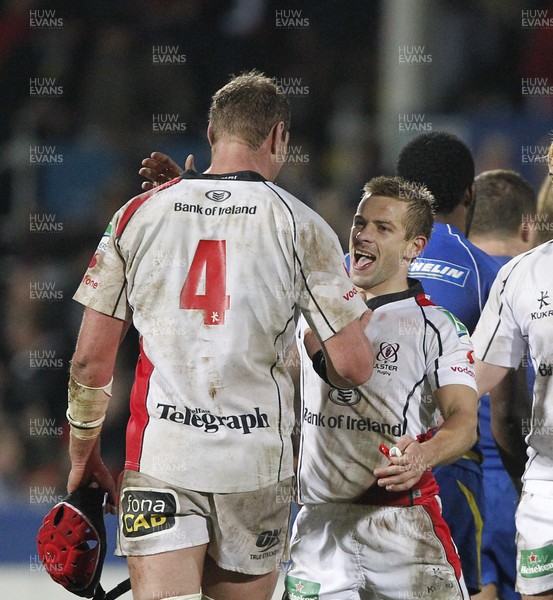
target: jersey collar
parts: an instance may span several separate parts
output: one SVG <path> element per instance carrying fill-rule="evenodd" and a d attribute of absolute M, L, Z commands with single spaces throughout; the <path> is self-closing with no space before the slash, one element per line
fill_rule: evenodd
<path fill-rule="evenodd" d="M 386 304 L 418 296 L 425 293 L 421 282 L 412 278 L 408 278 L 408 289 L 403 291 L 377 296 L 366 301 L 367 308 L 374 310 Z"/>
<path fill-rule="evenodd" d="M 187 169 L 180 177 L 184 179 L 196 179 L 219 180 L 228 180 L 251 181 L 265 181 L 265 178 L 259 173 L 252 171 L 240 171 L 231 173 L 217 174 L 201 174 L 191 169 Z"/>

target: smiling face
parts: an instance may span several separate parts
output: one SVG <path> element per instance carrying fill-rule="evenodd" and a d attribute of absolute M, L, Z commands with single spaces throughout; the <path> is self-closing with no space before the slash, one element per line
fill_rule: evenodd
<path fill-rule="evenodd" d="M 407 241 L 404 221 L 408 203 L 398 199 L 375 195 L 367 195 L 362 200 L 354 217 L 349 246 L 351 264 L 350 275 L 355 285 L 373 296 L 403 291 L 407 289 L 407 271 L 411 260 L 420 254 L 426 245 L 426 237 L 419 236 Z"/>

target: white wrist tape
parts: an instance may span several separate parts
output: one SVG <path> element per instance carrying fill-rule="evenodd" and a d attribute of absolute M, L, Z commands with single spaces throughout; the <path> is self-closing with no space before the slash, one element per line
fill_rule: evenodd
<path fill-rule="evenodd" d="M 97 388 L 86 386 L 79 383 L 71 376 L 69 380 L 68 391 L 68 407 L 66 415 L 70 425 L 72 435 L 80 440 L 93 439 L 99 436 L 101 431 L 101 427 L 104 421 L 111 393 L 113 377 L 106 386 Z"/>

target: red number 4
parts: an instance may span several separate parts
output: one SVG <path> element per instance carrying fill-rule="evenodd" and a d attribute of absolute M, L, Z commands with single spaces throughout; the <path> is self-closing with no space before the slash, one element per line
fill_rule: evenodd
<path fill-rule="evenodd" d="M 184 309 L 196 309 L 204 311 L 204 325 L 219 325 L 224 324 L 225 313 L 230 307 L 230 297 L 226 293 L 226 240 L 200 240 L 194 256 L 187 276 L 181 291 L 179 308 Z M 198 294 L 201 276 L 205 270 L 205 294 Z"/>

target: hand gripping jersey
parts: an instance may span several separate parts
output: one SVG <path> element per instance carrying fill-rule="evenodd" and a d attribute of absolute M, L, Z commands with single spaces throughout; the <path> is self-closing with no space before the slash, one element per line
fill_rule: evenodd
<path fill-rule="evenodd" d="M 131 415 L 127 430 L 126 468 L 142 472 L 179 487 L 206 492 L 228 493 L 258 489 L 292 476 L 293 386 L 284 364 L 284 352 L 293 338 L 298 308 L 324 341 L 367 310 L 346 273 L 337 236 L 317 214 L 285 191 L 252 172 L 207 176 L 189 172 L 166 185 L 134 198 L 115 214 L 75 295 L 76 300 L 97 311 L 119 319 L 132 320 L 141 337 L 141 349 L 131 396 Z"/>
<path fill-rule="evenodd" d="M 500 366 L 516 368 L 520 365 L 528 343 L 529 353 L 535 372 L 533 395 L 532 420 L 527 425 L 528 460 L 524 478 L 526 491 L 538 490 L 541 495 L 553 496 L 553 403 L 553 253 L 553 242 L 548 242 L 510 260 L 499 272 L 473 337 L 475 353 L 481 360 Z"/>
<path fill-rule="evenodd" d="M 472 346 L 465 327 L 447 311 L 428 301 L 419 282 L 410 279 L 410 286 L 407 291 L 372 298 L 366 305 L 374 311 L 366 331 L 372 344 L 375 358 L 373 373 L 367 384 L 351 390 L 341 390 L 327 385 L 314 371 L 301 344 L 306 360 L 302 360 L 302 430 L 298 474 L 300 502 L 306 504 L 354 502 L 362 498 L 375 481 L 374 468 L 388 464 L 388 459 L 378 450 L 381 443 L 391 448 L 401 436 L 423 437 L 436 426 L 439 413 L 433 394 L 438 388 L 451 384 L 461 384 L 476 389 L 471 361 Z M 434 480 L 429 474 L 422 483 L 427 488 L 419 490 L 421 495 L 437 492 Z M 394 495 L 390 492 L 390 505 Z"/>

